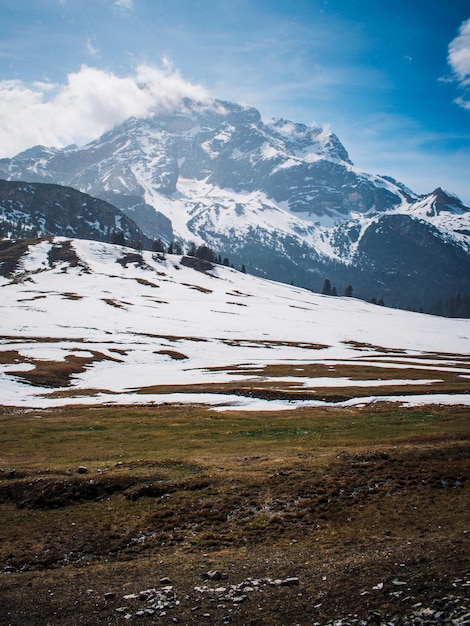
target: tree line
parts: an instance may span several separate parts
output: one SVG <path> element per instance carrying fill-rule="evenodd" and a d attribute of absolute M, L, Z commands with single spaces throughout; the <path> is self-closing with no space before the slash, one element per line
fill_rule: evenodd
<path fill-rule="evenodd" d="M 332 285 L 330 279 L 325 279 L 323 285 L 321 293 L 324 295 L 337 296 L 338 294 L 336 287 Z M 347 297 L 353 297 L 353 286 L 350 284 L 344 288 L 343 295 Z M 370 301 L 372 304 L 376 304 L 381 306 L 385 306 L 383 298 L 377 299 L 373 296 Z"/>
<path fill-rule="evenodd" d="M 337 296 L 338 294 L 336 287 L 332 285 L 330 279 L 325 279 L 323 284 L 322 295 Z M 347 297 L 352 297 L 353 293 L 353 289 L 352 285 L 347 285 L 344 290 L 343 295 Z"/>
<path fill-rule="evenodd" d="M 179 240 L 174 240 L 166 244 L 164 241 L 158 238 L 153 241 L 152 248 L 152 252 L 163 255 L 166 254 L 185 255 L 197 258 L 212 263 L 221 265 L 235 269 L 235 266 L 230 261 L 228 257 L 223 257 L 209 246 L 205 244 L 197 245 L 193 242 L 189 242 L 185 248 Z M 141 252 L 143 248 L 142 244 L 137 241 L 130 246 Z M 242 264 L 240 269 L 243 273 L 247 272 L 245 264 Z"/>

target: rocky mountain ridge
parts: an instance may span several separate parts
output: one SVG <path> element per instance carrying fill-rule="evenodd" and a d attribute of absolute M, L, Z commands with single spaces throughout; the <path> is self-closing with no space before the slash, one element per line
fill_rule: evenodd
<path fill-rule="evenodd" d="M 49 182 L 72 186 L 114 204 L 138 224 L 148 237 L 206 244 L 239 264 L 244 263 L 249 272 L 319 291 L 326 276 L 342 290 L 345 285 L 354 284 L 355 294 L 366 299 L 380 298 L 395 306 L 428 309 L 436 299 L 470 292 L 470 210 L 455 197 L 439 188 L 427 196 L 419 196 L 391 178 L 365 173 L 355 168 L 339 139 L 331 131 L 279 119 L 265 123 L 256 109 L 216 100 L 210 107 L 187 100 L 173 115 L 154 115 L 146 119 L 130 119 L 84 147 L 71 146 L 62 150 L 37 146 L 10 159 L 0 159 L 0 176 L 8 179 Z"/>
<path fill-rule="evenodd" d="M 40 183 L 28 183 L 13 181 L 0 180 L 0 236 L 4 238 L 34 238 L 49 235 L 60 235 L 113 243 L 129 242 L 137 247 L 150 245 L 150 241 L 134 222 L 113 206 L 106 202 L 72 188 L 54 184 Z"/>

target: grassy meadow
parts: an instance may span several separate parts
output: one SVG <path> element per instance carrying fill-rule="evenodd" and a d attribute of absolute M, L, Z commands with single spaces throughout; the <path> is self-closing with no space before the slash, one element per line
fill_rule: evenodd
<path fill-rule="evenodd" d="M 410 607 L 450 593 L 468 574 L 469 488 L 468 408 L 460 407 L 401 408 L 395 405 L 378 404 L 360 408 L 309 408 L 278 412 L 214 411 L 202 406 L 73 407 L 64 409 L 24 411 L 4 408 L 0 420 L 1 457 L 0 466 L 0 595 L 0 623 L 61 624 L 131 623 L 140 618 L 161 624 L 176 623 L 296 624 L 324 623 L 344 615 L 369 615 L 373 610 L 385 616 L 405 614 Z M 259 580 L 256 594 L 244 594 L 244 601 L 214 600 L 214 590 L 199 591 L 205 574 L 213 570 L 223 574 L 225 585 Z M 139 592 L 158 587 L 161 581 L 170 581 L 177 601 L 162 609 L 144 602 Z M 267 584 L 266 580 L 294 580 L 295 586 Z"/>

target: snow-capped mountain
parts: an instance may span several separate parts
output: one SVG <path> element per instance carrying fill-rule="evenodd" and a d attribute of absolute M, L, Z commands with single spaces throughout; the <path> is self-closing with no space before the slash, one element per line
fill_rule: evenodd
<path fill-rule="evenodd" d="M 52 238 L 39 240 L 2 240 L 0 247 L 0 272 L 2 336 L 0 344 L 0 393 L 3 405 L 49 407 L 71 404 L 193 402 L 215 405 L 219 410 L 234 408 L 279 409 L 300 406 L 351 405 L 386 400 L 408 404 L 469 404 L 468 383 L 469 369 L 464 357 L 470 350 L 470 320 L 449 319 L 376 306 L 353 298 L 324 296 L 296 287 L 270 281 L 190 257 L 157 254 L 94 241 Z"/>
<path fill-rule="evenodd" d="M 355 168 L 339 139 L 330 131 L 280 119 L 265 123 L 256 109 L 216 100 L 209 106 L 187 101 L 174 115 L 155 115 L 146 119 L 131 119 L 82 148 L 71 146 L 62 150 L 38 146 L 0 163 L 0 178 L 33 181 L 47 181 L 71 186 L 112 203 L 130 216 L 149 237 L 207 244 L 237 264 L 244 263 L 249 272 L 319 290 L 327 276 L 341 293 L 345 286 L 352 283 L 356 294 L 369 300 L 372 296 L 398 306 L 428 308 L 437 299 L 470 292 L 470 210 L 453 196 L 438 189 L 427 197 L 420 197 L 391 178 L 364 173 Z"/>

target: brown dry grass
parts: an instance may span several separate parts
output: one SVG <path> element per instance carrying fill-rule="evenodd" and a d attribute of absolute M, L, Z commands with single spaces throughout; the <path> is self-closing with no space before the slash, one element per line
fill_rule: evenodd
<path fill-rule="evenodd" d="M 86 370 L 86 368 L 95 362 L 106 360 L 118 362 L 118 359 L 107 356 L 97 351 L 92 351 L 92 356 L 67 355 L 63 361 L 37 360 L 22 356 L 15 351 L 0 352 L 0 362 L 15 363 L 25 363 L 34 365 L 34 369 L 23 371 L 10 371 L 9 374 L 27 382 L 33 386 L 46 387 L 65 387 L 71 384 L 71 380 L 73 376 Z M 5 359 L 14 359 L 6 362 Z"/>
<path fill-rule="evenodd" d="M 3 239 L 0 243 L 0 275 L 7 277 L 11 277 L 17 268 L 19 262 L 28 249 L 29 245 L 35 244 L 46 239 L 27 239 L 11 240 Z"/>
<path fill-rule="evenodd" d="M 160 586 L 160 578 L 170 577 L 181 604 L 150 616 L 152 623 L 223 624 L 229 616 L 234 624 L 319 624 L 350 613 L 364 616 L 375 610 L 386 616 L 405 614 L 417 601 L 426 603 L 455 591 L 456 579 L 465 580 L 469 554 L 469 413 L 465 407 L 431 407 L 403 410 L 389 404 L 359 409 L 308 409 L 276 413 L 218 413 L 196 406 L 70 408 L 59 410 L 26 412 L 4 409 L 0 419 L 1 456 L 0 467 L 0 582 L 0 621 L 12 624 L 122 624 L 130 622 L 116 608 L 125 605 L 132 615 L 147 604 L 141 600 L 124 599 L 125 595 Z M 236 584 L 249 578 L 299 576 L 299 587 L 265 588 L 248 596 L 242 604 L 216 601 L 194 589 L 203 583 L 202 574 L 218 568 L 229 576 L 222 584 Z M 407 584 L 399 595 L 392 581 L 398 578 Z M 76 472 L 80 464 L 88 468 L 86 475 Z M 383 590 L 372 590 L 381 581 Z"/>
<path fill-rule="evenodd" d="M 363 617 L 378 610 L 383 618 L 407 613 L 417 601 L 426 606 L 436 598 L 465 591 L 457 580 L 466 580 L 469 552 L 469 413 L 465 407 L 431 407 L 404 410 L 389 404 L 357 409 L 307 409 L 275 413 L 216 413 L 202 406 L 80 407 L 42 412 L 4 409 L 0 417 L 0 552 L 0 622 L 16 624 L 129 624 L 118 608 L 124 605 L 132 616 L 147 605 L 138 597 L 140 590 L 163 587 L 159 580 L 169 576 L 180 604 L 141 618 L 145 624 L 302 624 L 320 623 L 353 613 Z M 196 592 L 208 570 L 221 570 L 228 580 L 211 584 L 213 588 L 254 578 L 299 576 L 298 587 L 265 587 L 239 603 L 214 601 L 214 594 Z M 391 582 L 397 578 L 406 582 L 403 591 Z M 76 472 L 81 464 L 88 468 L 86 475 Z M 372 589 L 382 581 L 382 590 Z M 123 598 L 135 592 L 136 599 Z"/>
<path fill-rule="evenodd" d="M 232 394 L 269 399 L 302 400 L 307 399 L 315 399 L 331 402 L 340 402 L 348 399 L 379 395 L 396 396 L 418 394 L 445 394 L 468 393 L 469 389 L 468 378 L 462 376 L 462 364 L 457 367 L 449 366 L 448 370 L 442 369 L 438 366 L 409 363 L 402 367 L 391 367 L 387 364 L 373 366 L 354 361 L 349 363 L 287 364 L 273 364 L 256 367 L 233 366 L 208 368 L 214 372 L 225 372 L 235 379 L 229 382 L 186 385 L 157 385 L 135 389 L 141 394 L 159 394 L 176 392 Z M 329 378 L 340 378 L 350 381 L 342 385 L 328 386 Z M 315 387 L 308 384 L 310 378 L 324 379 L 324 386 L 320 380 Z M 353 381 L 371 381 L 371 385 L 355 385 Z M 249 377 L 245 380 L 236 381 L 237 377 Z M 394 380 L 407 382 L 394 384 Z M 422 380 L 431 381 L 424 383 L 418 382 Z M 298 380 L 288 380 L 293 377 Z"/>

